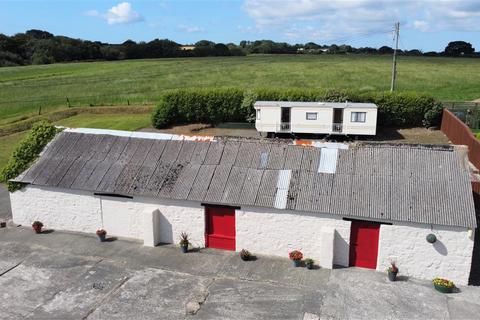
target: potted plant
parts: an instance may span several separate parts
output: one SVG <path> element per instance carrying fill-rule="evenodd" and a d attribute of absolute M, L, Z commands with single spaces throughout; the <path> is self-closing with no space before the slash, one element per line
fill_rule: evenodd
<path fill-rule="evenodd" d="M 303 255 L 301 251 L 297 250 L 296 250 L 289 252 L 289 257 L 293 262 L 294 267 L 299 267 L 301 264 L 301 260 L 303 259 Z"/>
<path fill-rule="evenodd" d="M 183 253 L 187 253 L 188 251 L 189 240 L 188 239 L 188 234 L 186 232 L 182 232 L 180 236 L 180 243 L 181 250 Z"/>
<path fill-rule="evenodd" d="M 32 229 L 36 232 L 34 233 L 40 234 L 42 231 L 43 223 L 39 221 L 34 221 L 32 224 Z"/>
<path fill-rule="evenodd" d="M 105 242 L 107 233 L 105 229 L 101 228 L 99 229 L 97 229 L 96 234 L 99 238 L 100 242 Z"/>
<path fill-rule="evenodd" d="M 455 286 L 453 282 L 449 280 L 436 277 L 438 278 L 433 279 L 434 288 L 438 291 L 444 293 L 452 293 Z"/>
<path fill-rule="evenodd" d="M 395 263 L 396 262 L 391 262 L 391 266 L 387 268 L 388 278 L 391 281 L 396 281 L 397 273 L 398 275 L 399 270 Z"/>
<path fill-rule="evenodd" d="M 310 258 L 308 258 L 304 260 L 304 263 L 308 270 L 309 269 L 313 269 L 314 264 L 314 260 Z"/>
<path fill-rule="evenodd" d="M 250 260 L 251 256 L 251 254 L 248 250 L 244 249 L 242 249 L 240 253 L 240 256 L 243 261 L 247 261 Z"/>

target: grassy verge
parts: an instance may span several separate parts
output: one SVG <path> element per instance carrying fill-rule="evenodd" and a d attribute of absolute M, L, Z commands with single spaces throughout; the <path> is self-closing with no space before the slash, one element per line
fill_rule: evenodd
<path fill-rule="evenodd" d="M 85 113 L 57 121 L 55 124 L 70 127 L 77 127 L 96 128 L 120 130 L 134 131 L 151 125 L 150 116 L 149 114 L 130 114 L 126 115 L 122 114 L 87 114 Z"/>

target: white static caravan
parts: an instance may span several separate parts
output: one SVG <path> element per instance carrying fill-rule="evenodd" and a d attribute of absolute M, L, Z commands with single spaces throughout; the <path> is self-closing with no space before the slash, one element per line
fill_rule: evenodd
<path fill-rule="evenodd" d="M 255 128 L 261 133 L 298 133 L 321 134 L 350 135 L 376 135 L 377 113 L 377 106 L 372 103 L 353 103 L 348 101 L 343 103 L 325 102 L 297 102 L 275 101 L 257 101 L 254 105 L 256 112 L 256 117 Z"/>

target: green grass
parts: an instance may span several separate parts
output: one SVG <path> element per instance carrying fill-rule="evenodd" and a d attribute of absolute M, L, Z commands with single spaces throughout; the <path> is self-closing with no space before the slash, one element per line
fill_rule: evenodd
<path fill-rule="evenodd" d="M 390 85 L 391 67 L 391 56 L 339 55 L 259 55 L 258 56 L 234 57 L 185 58 L 61 64 L 34 66 L 0 68 L 0 123 L 5 123 L 7 118 L 14 119 L 35 114 L 41 105 L 43 112 L 66 107 L 66 96 L 74 106 L 114 104 L 126 104 L 128 99 L 132 104 L 155 103 L 163 90 L 174 88 L 214 86 L 221 87 L 235 86 L 244 87 L 300 87 L 351 88 L 363 90 L 388 90 Z M 398 57 L 398 90 L 423 92 L 432 95 L 440 100 L 454 100 L 465 101 L 480 98 L 478 90 L 480 86 L 480 59 L 445 58 L 441 57 Z"/>
<path fill-rule="evenodd" d="M 54 124 L 71 127 L 98 128 L 120 130 L 134 131 L 151 125 L 150 115 L 146 114 L 130 114 L 126 115 L 120 114 L 92 114 L 84 113 L 58 121 Z"/>
<path fill-rule="evenodd" d="M 27 132 L 22 132 L 18 133 L 7 136 L 0 137 L 0 170 L 4 167 L 13 151 L 18 143 L 24 136 Z"/>

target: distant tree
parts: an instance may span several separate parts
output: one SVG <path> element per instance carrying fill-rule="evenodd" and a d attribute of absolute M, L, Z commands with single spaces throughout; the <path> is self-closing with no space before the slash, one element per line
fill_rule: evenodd
<path fill-rule="evenodd" d="M 383 46 L 378 49 L 378 53 L 383 54 L 392 54 L 394 50 L 390 47 L 386 46 Z"/>
<path fill-rule="evenodd" d="M 472 44 L 467 42 L 461 41 L 452 41 L 454 42 L 449 42 L 449 43 L 445 49 L 445 55 L 450 56 L 457 56 L 472 55 L 475 51 L 475 50 L 472 46 Z"/>
<path fill-rule="evenodd" d="M 27 31 L 26 30 L 25 34 L 33 38 L 38 39 L 49 39 L 54 37 L 54 35 L 46 31 L 39 30 L 35 29 L 32 29 Z"/>

